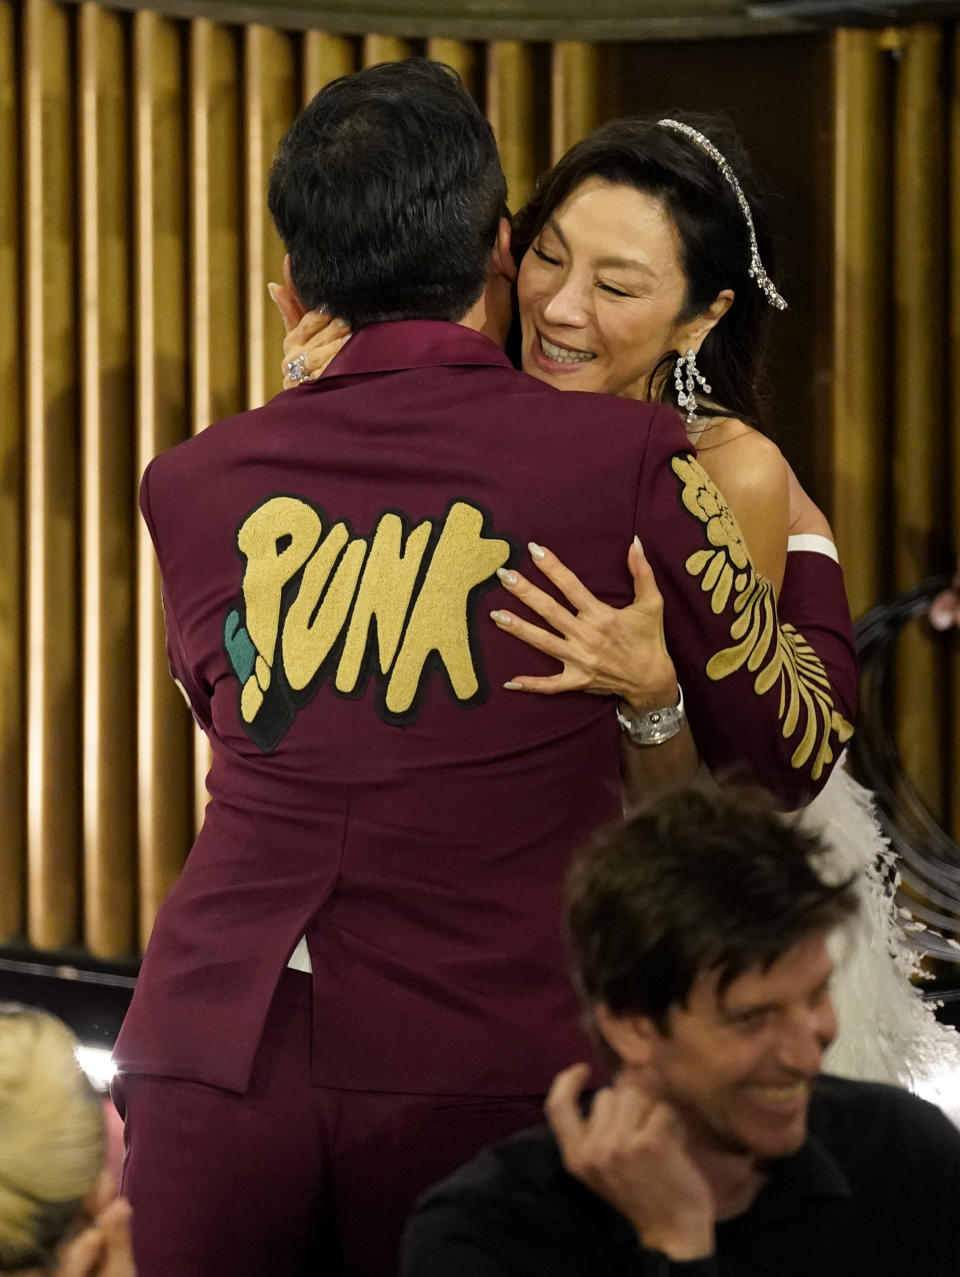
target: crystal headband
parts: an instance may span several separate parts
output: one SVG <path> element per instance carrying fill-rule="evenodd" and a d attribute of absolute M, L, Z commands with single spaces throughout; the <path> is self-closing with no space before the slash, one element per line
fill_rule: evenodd
<path fill-rule="evenodd" d="M 780 310 L 785 310 L 788 304 L 779 293 L 767 273 L 760 258 L 752 215 L 749 204 L 732 169 L 726 159 L 707 137 L 687 124 L 671 119 L 660 119 L 658 125 L 685 135 L 706 153 L 717 165 L 721 173 L 732 189 L 745 219 L 749 235 L 751 253 L 749 275 L 763 291 L 771 305 Z"/>

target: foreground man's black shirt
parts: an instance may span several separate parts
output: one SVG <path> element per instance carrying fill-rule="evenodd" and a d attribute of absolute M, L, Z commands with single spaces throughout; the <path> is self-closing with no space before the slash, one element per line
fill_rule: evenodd
<path fill-rule="evenodd" d="M 797 1154 L 773 1164 L 766 1186 L 746 1213 L 716 1227 L 717 1249 L 713 1259 L 679 1263 L 642 1249 L 626 1220 L 563 1169 L 554 1140 L 545 1127 L 532 1130 L 489 1148 L 422 1198 L 409 1223 L 403 1249 L 402 1277 L 718 1277 L 956 1277 L 960 1272 L 960 1134 L 935 1107 L 895 1088 L 823 1076 L 817 1081 L 811 1105 L 808 1140 Z"/>

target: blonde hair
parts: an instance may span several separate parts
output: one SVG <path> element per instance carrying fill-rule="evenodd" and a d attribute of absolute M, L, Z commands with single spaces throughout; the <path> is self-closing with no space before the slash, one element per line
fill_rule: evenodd
<path fill-rule="evenodd" d="M 82 1200 L 96 1184 L 104 1161 L 104 1129 L 99 1099 L 76 1060 L 76 1039 L 60 1021 L 45 1012 L 0 1002 L 0 1270 L 10 1271 L 48 1261 L 52 1252 L 78 1214 Z"/>

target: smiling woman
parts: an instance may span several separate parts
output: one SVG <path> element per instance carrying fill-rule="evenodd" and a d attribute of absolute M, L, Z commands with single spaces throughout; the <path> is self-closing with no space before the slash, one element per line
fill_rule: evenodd
<path fill-rule="evenodd" d="M 576 187 L 545 222 L 522 261 L 518 279 L 524 368 L 534 376 L 567 389 L 587 390 L 647 400 L 660 397 L 668 376 L 664 361 L 665 352 L 699 350 L 703 341 L 733 301 L 733 291 L 724 288 L 700 313 L 688 316 L 687 281 L 680 260 L 681 247 L 677 230 L 661 199 L 630 186 L 591 176 Z"/>
<path fill-rule="evenodd" d="M 626 119 L 609 121 L 573 147 L 538 183 L 534 197 L 515 219 L 514 251 L 521 264 L 518 286 L 523 332 L 524 369 L 543 380 L 564 377 L 562 386 L 681 404 L 670 372 L 677 356 L 692 350 L 709 390 L 694 407 L 697 418 L 736 419 L 755 427 L 761 424 L 761 374 L 770 309 L 762 281 L 769 283 L 775 264 L 764 204 L 739 141 L 721 120 L 679 112 L 678 120 Z M 570 365 L 543 351 L 542 337 L 549 346 L 597 356 L 571 378 L 563 375 Z M 720 147 L 722 166 L 703 147 Z M 742 197 L 749 209 L 749 222 L 739 202 Z"/>

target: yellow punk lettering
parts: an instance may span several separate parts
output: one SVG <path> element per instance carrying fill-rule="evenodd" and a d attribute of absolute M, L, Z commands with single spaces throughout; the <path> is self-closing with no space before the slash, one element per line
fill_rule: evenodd
<path fill-rule="evenodd" d="M 479 685 L 471 654 L 468 629 L 468 603 L 471 591 L 482 582 L 490 578 L 509 556 L 510 544 L 501 540 L 486 540 L 482 535 L 483 515 L 465 502 L 458 502 L 451 507 L 419 593 L 413 607 L 401 650 L 390 674 L 386 700 L 387 710 L 397 714 L 405 713 L 413 702 L 427 657 L 435 650 L 446 669 L 455 696 L 460 700 L 469 700 L 478 691 Z"/>
<path fill-rule="evenodd" d="M 389 509 L 380 516 L 370 539 L 356 536 L 345 519 L 331 524 L 308 502 L 288 495 L 269 498 L 244 519 L 237 532 L 237 547 L 245 562 L 240 599 L 225 618 L 224 647 L 240 686 L 240 716 L 245 732 L 266 753 L 275 747 L 295 717 L 326 681 L 337 694 L 353 697 L 362 694 L 368 678 L 375 678 L 377 712 L 389 722 L 402 725 L 414 719 L 434 669 L 442 671 L 450 693 L 459 705 L 479 704 L 487 695 L 474 625 L 477 598 L 496 581 L 496 570 L 519 557 L 519 546 L 509 537 L 488 534 L 489 516 L 467 500 L 452 500 L 442 520 L 426 519 L 415 525 L 401 512 Z"/>
<path fill-rule="evenodd" d="M 336 678 L 337 690 L 349 694 L 356 686 L 370 639 L 370 623 L 375 620 L 379 672 L 385 675 L 393 662 L 398 649 L 410 601 L 432 529 L 431 521 L 421 522 L 402 544 L 403 524 L 397 513 L 389 512 L 380 517 L 357 594 Z"/>

